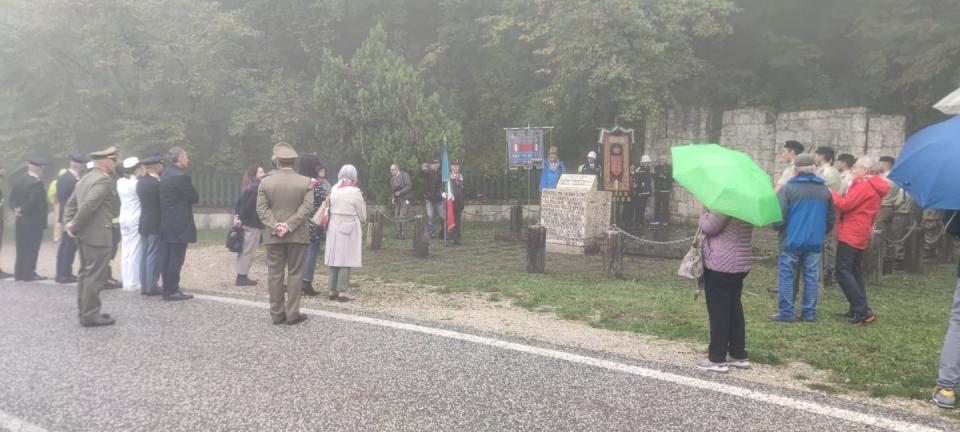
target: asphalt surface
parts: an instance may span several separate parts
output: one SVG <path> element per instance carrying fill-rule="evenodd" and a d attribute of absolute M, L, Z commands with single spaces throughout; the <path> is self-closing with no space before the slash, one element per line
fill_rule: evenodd
<path fill-rule="evenodd" d="M 76 291 L 73 286 L 0 282 L 0 429 L 11 428 L 11 417 L 50 431 L 100 431 L 123 430 L 174 431 L 416 430 L 587 430 L 660 431 L 751 430 L 858 431 L 882 429 L 785 406 L 731 395 L 538 354 L 396 328 L 317 315 L 299 326 L 271 326 L 268 312 L 262 308 L 205 299 L 171 303 L 113 290 L 103 294 L 104 311 L 118 319 L 116 326 L 92 329 L 79 327 L 76 318 Z M 772 397 L 783 397 L 935 429 L 960 430 L 956 424 L 870 406 L 864 407 L 820 395 L 779 389 L 737 381 L 734 372 L 724 378 L 691 370 L 613 358 L 594 352 L 562 351 L 743 388 Z M 564 350 L 557 347 L 533 344 L 539 349 Z"/>

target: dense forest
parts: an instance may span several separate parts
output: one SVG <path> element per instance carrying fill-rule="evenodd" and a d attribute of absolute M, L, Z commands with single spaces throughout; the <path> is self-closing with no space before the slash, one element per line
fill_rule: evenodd
<path fill-rule="evenodd" d="M 372 176 L 371 185 L 386 178 L 391 159 L 410 167 L 437 154 L 445 137 L 454 156 L 466 159 L 473 170 L 495 172 L 504 170 L 503 128 L 530 125 L 557 127 L 550 140 L 567 156 L 593 145 L 597 127 L 619 124 L 643 128 L 643 119 L 682 104 L 719 110 L 745 106 L 790 110 L 863 105 L 880 112 L 906 114 L 913 129 L 941 118 L 929 106 L 960 85 L 960 7 L 957 0 L 167 0 L 0 0 L 0 146 L 6 168 L 35 153 L 56 156 L 116 145 L 129 154 L 142 154 L 180 145 L 189 149 L 198 168 L 234 173 L 250 161 L 266 161 L 273 143 L 284 139 L 304 151 L 316 151 L 330 164 L 352 161 Z"/>

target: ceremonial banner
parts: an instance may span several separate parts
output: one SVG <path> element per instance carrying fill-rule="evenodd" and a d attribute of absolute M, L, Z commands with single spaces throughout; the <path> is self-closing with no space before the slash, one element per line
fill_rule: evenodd
<path fill-rule="evenodd" d="M 508 166 L 511 169 L 523 168 L 524 169 L 542 169 L 543 165 L 544 152 L 543 148 L 545 128 L 514 128 L 510 129 L 505 129 L 507 142 Z"/>
<path fill-rule="evenodd" d="M 598 142 L 602 148 L 603 165 L 604 169 L 602 190 L 610 191 L 617 195 L 629 195 L 631 189 L 630 172 L 629 167 L 631 158 L 630 154 L 632 145 L 634 141 L 634 130 L 616 127 L 612 129 L 602 129 Z"/>

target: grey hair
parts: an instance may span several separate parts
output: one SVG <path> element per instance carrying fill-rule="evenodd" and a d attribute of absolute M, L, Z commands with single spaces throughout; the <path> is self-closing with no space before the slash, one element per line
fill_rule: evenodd
<path fill-rule="evenodd" d="M 813 166 L 796 167 L 795 171 L 799 174 L 814 174 L 816 171 L 816 166 L 811 165 Z"/>
<path fill-rule="evenodd" d="M 867 172 L 871 173 L 875 173 L 879 171 L 882 167 L 877 158 L 873 156 L 868 156 L 860 157 L 857 161 Z"/>
<path fill-rule="evenodd" d="M 181 147 L 177 146 L 170 149 L 169 154 L 169 158 L 170 162 L 176 164 L 181 157 L 186 153 L 186 150 Z"/>
<path fill-rule="evenodd" d="M 357 177 L 358 175 L 356 167 L 350 164 L 348 164 L 341 167 L 338 174 L 338 180 L 348 180 L 353 182 L 357 182 Z"/>

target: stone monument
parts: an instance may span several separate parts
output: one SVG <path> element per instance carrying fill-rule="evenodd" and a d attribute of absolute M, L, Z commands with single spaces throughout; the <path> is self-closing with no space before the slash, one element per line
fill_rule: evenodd
<path fill-rule="evenodd" d="M 573 254 L 584 254 L 586 250 L 596 247 L 603 240 L 599 236 L 604 234 L 610 225 L 612 193 L 607 191 L 597 191 L 597 176 L 585 175 L 563 174 L 560 179 L 556 189 L 543 189 L 541 201 L 541 223 L 546 229 L 546 251 Z"/>

